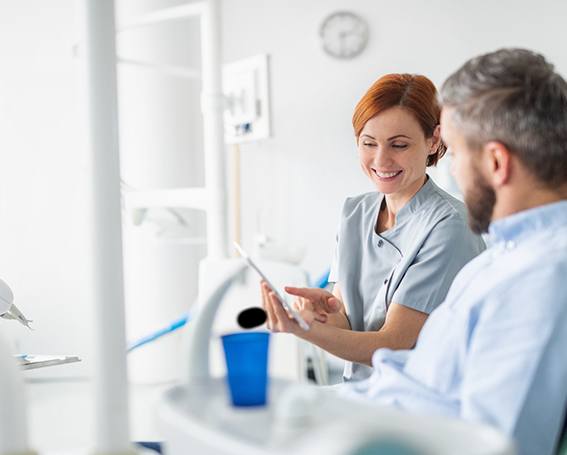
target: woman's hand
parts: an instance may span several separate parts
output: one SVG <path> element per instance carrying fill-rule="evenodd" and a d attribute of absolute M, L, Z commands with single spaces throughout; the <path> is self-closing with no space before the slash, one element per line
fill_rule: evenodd
<path fill-rule="evenodd" d="M 267 314 L 267 328 L 274 332 L 285 332 L 300 335 L 306 333 L 285 309 L 274 292 L 270 288 L 265 281 L 261 281 L 261 287 L 263 306 Z M 313 310 L 308 304 L 301 304 L 297 301 L 293 305 L 294 307 L 309 326 L 316 320 L 324 322 Z"/>
<path fill-rule="evenodd" d="M 293 304 L 295 311 L 296 309 L 309 326 L 315 321 L 323 323 L 327 322 L 328 314 L 340 311 L 342 307 L 342 303 L 332 294 L 324 290 L 315 288 L 303 288 L 285 287 L 286 291 L 290 294 L 298 297 Z M 263 280 L 261 286 L 263 305 L 268 317 L 267 324 L 268 328 L 275 332 L 286 332 L 298 334 L 303 332 L 295 321 L 284 308 L 275 294 Z"/>
<path fill-rule="evenodd" d="M 307 288 L 285 287 L 285 291 L 289 294 L 297 297 L 295 304 L 298 308 L 307 309 L 313 312 L 319 317 L 315 318 L 320 322 L 326 322 L 328 314 L 336 313 L 341 311 L 343 307 L 342 302 L 333 294 L 324 289 L 316 288 Z"/>
<path fill-rule="evenodd" d="M 320 288 L 305 288 L 285 287 L 286 291 L 290 294 L 296 296 L 296 305 L 301 308 L 307 308 L 315 314 L 315 320 L 338 328 L 350 330 L 351 326 L 343 303 L 338 285 L 336 282 L 332 293 Z"/>

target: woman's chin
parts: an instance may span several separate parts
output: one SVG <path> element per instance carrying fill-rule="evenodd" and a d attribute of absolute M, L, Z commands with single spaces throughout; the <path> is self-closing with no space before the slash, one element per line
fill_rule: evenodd
<path fill-rule="evenodd" d="M 389 194 L 393 194 L 398 192 L 401 186 L 399 182 L 388 182 L 378 181 L 377 179 L 373 179 L 374 184 L 378 192 L 389 195 Z"/>
<path fill-rule="evenodd" d="M 379 191 L 385 194 L 389 194 L 395 192 L 400 188 L 404 175 L 404 171 L 402 170 L 395 175 L 387 177 L 385 176 L 380 176 L 377 172 L 373 171 L 371 175 L 374 183 L 378 190 Z"/>

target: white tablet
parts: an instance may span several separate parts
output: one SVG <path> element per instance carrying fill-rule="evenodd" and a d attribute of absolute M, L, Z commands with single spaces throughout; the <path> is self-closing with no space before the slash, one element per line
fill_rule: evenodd
<path fill-rule="evenodd" d="M 236 249 L 243 259 L 245 259 L 249 266 L 257 272 L 260 276 L 267 284 L 270 288 L 276 295 L 278 299 L 284 308 L 298 324 L 303 330 L 309 330 L 309 326 L 301 316 L 286 300 L 283 296 L 270 281 L 266 276 L 260 269 L 252 260 L 249 256 L 241 247 L 237 242 L 233 242 Z"/>

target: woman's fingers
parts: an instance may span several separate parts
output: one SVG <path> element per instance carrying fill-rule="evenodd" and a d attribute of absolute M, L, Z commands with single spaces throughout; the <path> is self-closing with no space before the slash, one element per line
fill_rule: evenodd
<path fill-rule="evenodd" d="M 272 330 L 280 332 L 292 332 L 294 327 L 293 328 L 294 321 L 290 319 L 290 317 L 281 304 L 275 293 L 271 292 L 269 294 L 271 304 L 270 308 L 273 313 L 276 322 Z"/>
<path fill-rule="evenodd" d="M 310 326 L 311 326 L 314 321 L 318 320 L 317 318 L 317 314 L 311 311 L 307 310 L 303 310 L 299 312 L 300 315 L 306 323 Z M 323 321 L 318 321 L 321 322 L 325 322 Z M 299 329 L 302 330 L 304 329 Z"/>
<path fill-rule="evenodd" d="M 266 283 L 262 281 L 261 285 L 262 299 L 263 307 L 267 314 L 267 326 L 269 330 L 273 330 L 277 322 L 272 307 L 272 303 L 269 294 L 269 289 Z"/>
<path fill-rule="evenodd" d="M 337 297 L 332 296 L 327 300 L 327 304 L 330 310 L 329 312 L 336 312 L 340 311 L 342 304 L 339 299 L 335 298 Z"/>
<path fill-rule="evenodd" d="M 271 302 L 270 301 L 266 307 L 266 311 L 268 319 L 268 328 L 272 331 L 277 331 L 278 329 L 278 320 Z"/>
<path fill-rule="evenodd" d="M 299 326 L 286 310 L 276 295 L 265 282 L 261 283 L 262 302 L 267 315 L 267 325 L 268 329 L 274 332 L 286 332 L 297 333 Z M 292 305 L 295 310 L 298 311 L 305 321 L 310 325 L 315 321 L 323 323 L 327 321 L 327 313 L 314 311 L 313 303 L 309 299 L 301 298 L 297 298 Z"/>
<path fill-rule="evenodd" d="M 286 292 L 292 295 L 308 300 L 313 306 L 313 310 L 316 312 L 326 312 L 331 313 L 338 312 L 341 306 L 340 301 L 332 294 L 324 289 L 314 288 L 307 288 L 285 287 Z"/>
<path fill-rule="evenodd" d="M 322 289 L 316 288 L 310 288 L 300 287 L 302 288 L 287 286 L 283 289 L 288 293 L 295 296 L 300 297 L 306 298 L 310 300 L 317 300 L 321 298 L 324 293 L 331 295 L 333 295 Z"/>
<path fill-rule="evenodd" d="M 328 314 L 324 311 L 315 311 L 314 306 L 310 300 L 301 297 L 297 297 L 293 302 L 292 307 L 301 314 L 305 312 L 309 313 L 311 320 L 315 320 L 319 322 L 323 323 L 327 322 Z"/>
<path fill-rule="evenodd" d="M 315 305 L 308 299 L 301 297 L 299 297 L 296 301 L 298 304 L 296 309 L 309 314 L 311 319 L 323 323 L 327 322 L 328 316 L 327 312 L 323 311 Z"/>
<path fill-rule="evenodd" d="M 291 331 L 290 321 L 287 313 L 283 308 L 278 298 L 275 294 L 269 287 L 266 282 L 262 281 L 261 285 L 262 293 L 262 297 L 264 308 L 267 314 L 267 325 L 268 329 L 274 332 L 287 332 Z"/>
<path fill-rule="evenodd" d="M 264 283 L 261 283 L 260 286 L 261 293 L 262 303 L 263 308 L 266 310 L 268 305 L 269 305 L 269 300 L 266 287 Z"/>
<path fill-rule="evenodd" d="M 303 308 L 303 301 L 302 303 L 300 299 L 295 299 L 292 304 L 293 309 L 297 311 L 301 311 Z"/>
<path fill-rule="evenodd" d="M 315 311 L 315 306 L 311 300 L 301 297 L 299 297 L 299 301 L 301 302 L 302 309 L 308 310 L 311 311 Z"/>

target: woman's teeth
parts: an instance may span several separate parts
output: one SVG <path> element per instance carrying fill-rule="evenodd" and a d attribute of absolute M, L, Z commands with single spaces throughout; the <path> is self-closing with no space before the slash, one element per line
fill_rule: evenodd
<path fill-rule="evenodd" d="M 388 172 L 383 172 L 375 171 L 377 175 L 381 178 L 390 178 L 395 176 L 399 174 L 402 171 Z"/>

